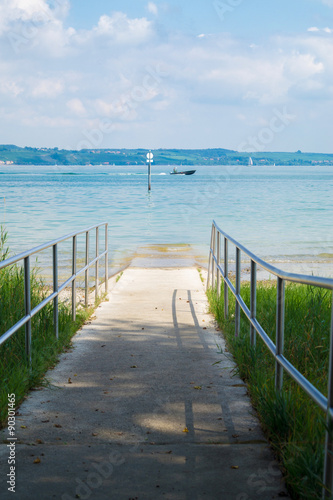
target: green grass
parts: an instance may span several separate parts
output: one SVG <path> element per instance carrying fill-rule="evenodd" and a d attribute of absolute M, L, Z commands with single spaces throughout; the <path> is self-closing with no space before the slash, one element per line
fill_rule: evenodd
<path fill-rule="evenodd" d="M 116 278 L 116 283 L 119 281 L 123 274 L 123 272 L 122 270 Z"/>
<path fill-rule="evenodd" d="M 204 283 L 204 279 L 202 275 L 201 269 L 199 267 L 198 270 L 201 282 Z"/>
<path fill-rule="evenodd" d="M 262 424 L 283 467 L 288 488 L 294 498 L 309 499 L 321 499 L 325 432 L 325 415 L 291 379 L 285 372 L 282 393 L 277 393 L 274 387 L 275 363 L 273 358 L 258 334 L 256 348 L 250 345 L 250 327 L 245 315 L 241 311 L 241 329 L 239 337 L 235 338 L 234 312 L 235 300 L 229 291 L 229 319 L 224 319 L 223 286 L 221 296 L 217 298 L 216 290 L 208 290 L 208 296 L 211 310 L 224 333 L 228 347 L 234 356 L 239 374 L 247 383 L 253 404 L 257 411 Z M 314 386 L 327 396 L 330 318 L 332 303 L 332 293 L 328 290 L 302 285 L 288 283 L 286 287 L 285 332 L 285 340 L 284 355 Z M 257 286 L 257 319 L 275 344 L 276 305 L 276 285 L 268 282 Z M 241 294 L 248 307 L 250 303 L 250 285 L 245 283 L 241 287 Z"/>
<path fill-rule="evenodd" d="M 31 388 L 44 383 L 44 375 L 46 371 L 57 363 L 59 353 L 71 347 L 71 339 L 74 334 L 92 313 L 92 309 L 81 309 L 77 311 L 75 323 L 72 319 L 71 309 L 59 302 L 59 341 L 56 340 L 53 327 L 53 303 L 51 302 L 32 318 L 32 343 L 31 347 L 32 359 L 32 365 L 30 369 L 25 356 L 25 328 L 23 327 L 11 336 L 5 343 L 0 346 L 0 378 L 1 382 L 0 397 L 0 428 L 7 424 L 7 412 L 8 394 L 15 393 L 17 407 L 25 395 Z M 0 336 L 24 316 L 24 277 L 22 268 L 16 264 L 0 271 Z M 32 308 L 46 297 L 45 287 L 41 279 L 37 277 L 37 270 L 32 270 L 31 275 L 31 304 Z M 7 234 L 1 226 L 0 231 L 0 261 L 9 256 L 6 246 Z"/>

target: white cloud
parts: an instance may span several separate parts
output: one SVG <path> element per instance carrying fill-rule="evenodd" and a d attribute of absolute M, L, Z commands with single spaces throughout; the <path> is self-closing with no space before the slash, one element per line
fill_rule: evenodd
<path fill-rule="evenodd" d="M 290 77 L 290 79 L 295 81 L 309 78 L 319 73 L 323 72 L 324 68 L 324 64 L 316 60 L 315 56 L 311 54 L 304 54 L 297 52 L 290 54 L 286 59 L 284 68 L 286 75 Z"/>
<path fill-rule="evenodd" d="M 125 116 L 128 112 L 125 103 L 120 100 L 112 102 L 108 102 L 102 99 L 97 99 L 94 103 L 95 109 L 98 115 L 99 116 L 116 118 L 114 117 Z"/>
<path fill-rule="evenodd" d="M 115 12 L 112 16 L 104 15 L 100 17 L 97 27 L 95 29 L 95 34 L 98 36 L 103 35 L 108 37 L 112 41 L 116 43 L 127 44 L 136 44 L 148 41 L 153 34 L 152 23 L 145 18 L 139 18 L 131 19 L 127 17 L 127 15 L 121 12 Z"/>
<path fill-rule="evenodd" d="M 0 93 L 1 93 L 7 96 L 16 98 L 17 97 L 23 92 L 23 88 L 18 82 L 7 79 L 2 78 L 2 81 L 0 81 Z"/>
<path fill-rule="evenodd" d="M 45 0 L 3 0 L 1 7 L 2 18 L 8 21 L 13 21 L 17 20 L 28 21 L 32 19 L 42 18 L 43 14 L 49 17 L 53 17 L 50 10 Z"/>
<path fill-rule="evenodd" d="M 149 2 L 147 6 L 147 10 L 151 13 L 156 16 L 158 15 L 158 9 L 157 5 L 153 2 Z"/>
<path fill-rule="evenodd" d="M 64 0 L 60 3 L 57 3 L 58 7 L 55 9 L 51 9 L 46 1 L 47 0 L 2 0 L 0 7 L 0 34 L 5 31 L 13 30 L 22 35 L 23 36 L 30 37 L 35 30 L 42 25 L 46 24 L 59 23 L 59 19 L 65 16 L 69 8 L 69 4 L 68 0 Z"/>
<path fill-rule="evenodd" d="M 77 98 L 72 98 L 74 99 L 70 99 L 66 104 L 71 113 L 74 115 L 81 117 L 85 116 L 87 112 L 81 100 Z"/>
<path fill-rule="evenodd" d="M 0 36 L 5 37 L 15 55 L 21 55 L 28 51 L 37 47 L 43 52 L 58 56 L 64 54 L 64 47 L 68 44 L 70 37 L 74 35 L 75 30 L 71 29 L 64 29 L 63 22 L 69 10 L 69 0 L 55 1 L 55 7 L 51 8 L 46 0 L 3 0 L 0 5 Z"/>
<path fill-rule="evenodd" d="M 34 98 L 41 99 L 39 98 L 46 99 L 54 99 L 60 96 L 64 91 L 64 87 L 63 83 L 60 79 L 56 78 L 46 78 L 48 79 L 35 80 L 33 86 L 33 90 L 32 88 L 31 94 Z"/>
<path fill-rule="evenodd" d="M 311 27 L 306 31 L 311 32 L 316 32 L 314 33 L 322 32 L 326 33 L 331 34 L 333 31 L 332 29 L 328 27 L 322 28 L 315 27 Z"/>

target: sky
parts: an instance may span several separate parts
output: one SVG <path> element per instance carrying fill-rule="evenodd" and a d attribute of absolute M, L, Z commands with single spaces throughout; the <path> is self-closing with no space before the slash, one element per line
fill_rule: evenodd
<path fill-rule="evenodd" d="M 36 147 L 57 147 L 62 149 L 113 148 L 223 148 L 249 152 L 270 151 L 298 151 L 333 153 L 332 117 L 333 113 L 333 0 L 108 0 L 0 0 L 0 144 Z"/>

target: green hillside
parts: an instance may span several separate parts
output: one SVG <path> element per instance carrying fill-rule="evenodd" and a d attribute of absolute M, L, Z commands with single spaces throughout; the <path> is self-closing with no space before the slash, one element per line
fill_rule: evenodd
<path fill-rule="evenodd" d="M 294 153 L 280 152 L 261 152 L 245 153 L 219 148 L 214 149 L 163 149 L 153 150 L 155 165 L 183 165 L 187 166 L 198 165 L 247 165 L 250 155 L 255 165 L 333 165 L 333 154 L 305 153 L 298 151 Z M 145 165 L 147 149 L 89 149 L 77 151 L 73 150 L 63 150 L 56 148 L 44 148 L 18 147 L 14 145 L 0 145 L 0 165 L 57 165 L 133 165 L 138 164 Z"/>

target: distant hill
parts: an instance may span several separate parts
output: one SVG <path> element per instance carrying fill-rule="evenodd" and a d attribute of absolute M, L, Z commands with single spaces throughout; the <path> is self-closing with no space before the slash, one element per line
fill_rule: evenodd
<path fill-rule="evenodd" d="M 214 149 L 161 149 L 153 150 L 155 165 L 182 165 L 186 166 L 201 165 L 247 165 L 251 156 L 254 165 L 333 165 L 333 154 L 305 153 L 298 151 L 294 153 L 278 152 L 262 152 L 242 153 L 228 149 L 216 148 Z M 139 164 L 145 165 L 147 149 L 84 149 L 79 151 L 75 150 L 63 150 L 56 148 L 36 148 L 26 147 L 22 148 L 14 145 L 0 145 L 0 164 L 31 165 L 131 165 Z"/>

